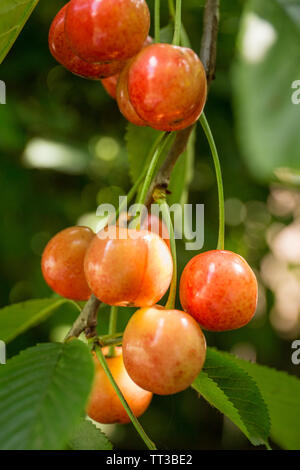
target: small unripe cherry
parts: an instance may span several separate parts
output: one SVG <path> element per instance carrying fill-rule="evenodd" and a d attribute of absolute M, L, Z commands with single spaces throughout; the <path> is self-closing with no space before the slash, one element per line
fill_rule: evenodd
<path fill-rule="evenodd" d="M 150 13 L 147 4 L 144 0 L 71 0 L 70 4 L 67 11 L 65 29 L 67 38 L 72 48 L 77 55 L 88 62 L 100 62 L 114 60 L 126 60 L 132 57 L 140 51 L 148 34 L 150 26 Z"/>
<path fill-rule="evenodd" d="M 116 99 L 117 95 L 117 85 L 119 77 L 119 74 L 117 74 L 112 76 L 101 80 L 103 86 L 108 94 L 114 99 Z"/>
<path fill-rule="evenodd" d="M 135 230 L 114 226 L 110 226 L 97 234 L 88 249 L 86 255 L 84 265 L 86 278 L 90 288 L 97 298 L 108 305 L 125 306 L 151 306 L 160 300 L 166 292 L 170 285 L 173 271 L 173 263 L 170 251 L 164 241 L 157 235 L 145 230 Z"/>
<path fill-rule="evenodd" d="M 129 99 L 137 115 L 150 126 L 158 130 L 171 131 L 183 129 L 194 123 L 200 117 L 206 101 L 207 91 L 207 83 L 205 70 L 199 58 L 191 49 L 165 44 L 153 44 L 141 51 L 132 62 L 128 74 L 128 89 Z"/>
<path fill-rule="evenodd" d="M 96 357 L 94 357 L 95 369 L 95 375 L 92 390 L 87 408 L 87 412 L 88 416 L 97 422 L 105 424 L 122 423 L 129 423 L 130 419 L 101 365 Z M 116 348 L 116 357 L 106 357 L 108 366 L 116 382 L 133 413 L 137 417 L 143 414 L 150 404 L 152 397 L 152 393 L 144 390 L 134 383 L 128 374 L 124 366 L 121 348 Z"/>
<path fill-rule="evenodd" d="M 125 62 L 119 61 L 111 61 L 104 63 L 94 64 L 86 62 L 74 54 L 74 53 L 67 41 L 65 35 L 65 19 L 66 13 L 69 3 L 68 3 L 58 12 L 51 25 L 49 33 L 49 49 L 54 58 L 63 66 L 73 73 L 84 78 L 94 80 L 98 80 L 104 77 L 108 77 L 117 73 L 124 67 Z"/>
<path fill-rule="evenodd" d="M 45 280 L 50 287 L 57 293 L 63 297 L 74 300 L 86 300 L 90 297 L 91 293 L 84 274 L 84 259 L 88 248 L 95 235 L 88 227 L 74 226 L 66 229 L 60 232 L 51 239 L 44 250 L 42 257 L 42 272 Z"/>
<path fill-rule="evenodd" d="M 203 328 L 213 331 L 224 331 L 238 329 L 249 323 L 256 311 L 258 291 L 257 281 L 254 273 L 246 261 L 240 256 L 232 252 L 221 250 L 214 250 L 196 255 L 186 266 L 183 272 L 180 283 L 180 298 L 183 309 L 195 318 Z"/>
<path fill-rule="evenodd" d="M 126 369 L 133 381 L 143 388 L 156 394 L 163 395 L 173 394 L 182 391 L 190 386 L 202 369 L 206 355 L 206 341 L 201 329 L 195 320 L 187 313 L 177 310 L 167 310 L 159 306 L 140 309 L 132 316 L 125 330 L 123 338 L 123 358 Z"/>

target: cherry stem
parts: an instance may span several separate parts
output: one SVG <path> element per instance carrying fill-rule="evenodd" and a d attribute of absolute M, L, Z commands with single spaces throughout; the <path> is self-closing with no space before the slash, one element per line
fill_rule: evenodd
<path fill-rule="evenodd" d="M 173 42 L 174 45 L 178 46 L 180 45 L 181 37 L 181 20 L 182 4 L 182 0 L 176 0 L 176 4 L 175 23 L 175 28 Z"/>
<path fill-rule="evenodd" d="M 160 0 L 155 0 L 155 14 L 154 12 L 155 18 L 155 39 L 154 37 L 155 43 L 160 43 Z"/>
<path fill-rule="evenodd" d="M 225 220 L 224 197 L 224 193 L 222 175 L 220 161 L 215 141 L 208 122 L 204 113 L 201 114 L 200 121 L 203 129 L 208 141 L 211 151 L 213 158 L 215 169 L 217 181 L 218 188 L 219 208 L 219 232 L 217 249 L 224 250 L 225 236 Z"/>
<path fill-rule="evenodd" d="M 135 428 L 149 450 L 157 450 L 156 446 L 152 441 L 147 435 L 143 428 L 133 413 L 122 393 L 112 375 L 102 351 L 101 347 L 95 343 L 94 348 L 96 355 L 108 378 L 116 393 L 133 424 Z"/>
<path fill-rule="evenodd" d="M 159 204 L 162 212 L 162 216 L 163 220 L 166 224 L 169 232 L 171 251 L 173 262 L 173 274 L 170 288 L 169 295 L 165 308 L 170 309 L 174 309 L 176 300 L 177 280 L 177 262 L 176 245 L 173 224 L 171 219 L 169 207 L 164 196 L 160 199 L 156 200 L 156 203 Z"/>
<path fill-rule="evenodd" d="M 109 334 L 111 336 L 115 334 L 117 330 L 117 325 L 118 311 L 118 307 L 114 306 L 112 306 L 110 312 Z M 115 349 L 114 345 L 111 345 L 109 349 L 109 355 L 110 357 L 114 357 L 115 355 Z"/>
<path fill-rule="evenodd" d="M 155 172 L 159 159 L 161 156 L 170 140 L 173 138 L 173 133 L 165 133 L 161 134 L 155 142 L 150 152 L 151 159 L 149 164 L 144 183 L 137 201 L 137 204 L 144 204 L 148 192 L 153 179 L 153 176 Z M 140 224 L 140 216 L 139 221 L 137 225 L 138 227 Z"/>
<path fill-rule="evenodd" d="M 191 43 L 189 39 L 188 35 L 184 26 L 182 22 L 181 23 L 181 45 L 184 47 L 191 48 Z M 173 20 L 175 21 L 175 16 L 176 14 L 173 0 L 168 0 L 169 10 L 170 15 Z"/>

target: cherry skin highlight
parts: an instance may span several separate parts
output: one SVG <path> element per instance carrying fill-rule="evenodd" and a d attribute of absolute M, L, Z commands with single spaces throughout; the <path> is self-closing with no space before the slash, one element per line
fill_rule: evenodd
<path fill-rule="evenodd" d="M 90 288 L 97 298 L 108 305 L 123 306 L 151 306 L 160 300 L 166 292 L 170 285 L 173 271 L 173 263 L 170 251 L 164 241 L 157 235 L 144 230 L 135 230 L 114 226 L 110 226 L 96 235 L 87 251 L 84 264 L 85 275 Z"/>
<path fill-rule="evenodd" d="M 88 62 L 99 62 L 115 60 L 126 60 L 132 57 L 140 51 L 148 34 L 150 26 L 150 13 L 147 4 L 144 0 L 71 0 L 70 4 L 67 11 L 65 27 L 66 35 L 71 47 L 77 55 Z"/>
<path fill-rule="evenodd" d="M 250 267 L 242 257 L 234 253 L 228 251 L 214 250 L 197 255 L 187 264 L 183 272 L 180 283 L 180 298 L 183 309 L 195 318 L 203 328 L 213 331 L 224 331 L 237 329 L 246 325 L 254 316 L 257 304 L 258 287 L 255 275 Z"/>
<path fill-rule="evenodd" d="M 94 382 L 87 409 L 88 416 L 97 422 L 105 424 L 122 423 L 129 423 L 130 419 L 97 358 L 94 355 L 95 371 L 95 375 Z M 136 417 L 138 417 L 144 413 L 150 404 L 152 397 L 152 393 L 144 390 L 134 383 L 128 374 L 124 366 L 122 355 L 122 348 L 116 348 L 117 356 L 106 358 L 110 370 L 116 382 L 124 396 L 129 406 Z"/>
<path fill-rule="evenodd" d="M 104 63 L 94 64 L 83 61 L 82 59 L 76 56 L 68 43 L 65 36 L 65 18 L 67 9 L 69 4 L 66 4 L 58 13 L 52 22 L 49 33 L 49 49 L 54 58 L 63 66 L 73 73 L 84 78 L 95 80 L 98 80 L 103 77 L 108 77 L 117 73 L 124 67 L 125 62 L 119 61 L 112 61 Z"/>
<path fill-rule="evenodd" d="M 141 51 L 132 62 L 128 74 L 128 91 L 130 101 L 138 116 L 152 127 L 164 131 L 171 131 L 183 129 L 194 123 L 200 117 L 206 101 L 207 91 L 207 82 L 204 68 L 199 58 L 191 49 L 165 44 L 153 44 Z"/>
<path fill-rule="evenodd" d="M 66 229 L 60 232 L 51 239 L 44 250 L 42 257 L 42 271 L 44 278 L 47 283 L 55 292 L 63 297 L 74 300 L 86 300 L 90 297 L 91 293 L 84 275 L 84 259 L 87 249 L 95 235 L 92 230 L 86 227 L 75 226 Z"/>
<path fill-rule="evenodd" d="M 190 386 L 202 369 L 206 355 L 206 341 L 200 327 L 192 317 L 184 312 L 177 310 L 167 310 L 159 306 L 140 309 L 132 316 L 125 330 L 123 338 L 123 355 L 125 367 L 132 380 L 144 389 L 160 395 L 174 394 L 184 390 Z"/>

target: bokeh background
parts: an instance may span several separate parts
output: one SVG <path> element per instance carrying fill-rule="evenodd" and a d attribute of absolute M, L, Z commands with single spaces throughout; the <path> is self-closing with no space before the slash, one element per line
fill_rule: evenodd
<path fill-rule="evenodd" d="M 278 0 L 223 1 L 221 5 L 221 17 L 216 80 L 211 87 L 206 110 L 220 152 L 223 170 L 226 200 L 226 248 L 237 252 L 246 257 L 258 276 L 260 287 L 259 305 L 254 320 L 240 331 L 207 335 L 208 344 L 269 366 L 300 376 L 300 366 L 291 364 L 292 341 L 300 337 L 300 137 L 299 129 L 300 105 L 292 102 L 294 81 L 300 80 L 300 11 L 299 2 Z M 0 105 L 0 197 L 1 221 L 0 306 L 52 295 L 42 278 L 40 267 L 41 254 L 48 240 L 61 229 L 77 223 L 94 226 L 96 206 L 103 202 L 115 203 L 120 195 L 127 193 L 131 185 L 127 150 L 125 140 L 126 124 L 115 103 L 105 92 L 100 83 L 86 81 L 74 76 L 55 63 L 48 50 L 47 37 L 51 20 L 65 2 L 60 0 L 41 1 L 0 69 L 0 78 L 7 84 L 7 105 Z M 141 421 L 153 439 L 164 449 L 244 449 L 252 447 L 237 429 L 193 391 L 189 391 L 170 397 L 156 397 Z M 199 126 L 197 130 L 195 158 L 189 191 L 189 203 L 205 203 L 205 250 L 216 248 L 218 227 L 218 206 L 216 181 L 208 147 Z M 38 342 L 61 339 L 77 313 L 72 307 L 64 306 L 47 321 L 18 338 L 8 346 L 8 357 Z M 183 4 L 183 20 L 195 50 L 199 52 L 202 27 L 203 1 L 185 0 Z M 104 427 L 118 449 L 143 448 L 132 426 Z M 183 243 L 179 243 L 179 271 L 195 253 L 184 251 Z M 132 311 L 123 308 L 119 316 L 119 329 L 124 327 Z M 100 331 L 106 332 L 108 312 L 104 307 L 101 311 Z M 167 25 L 169 21 L 167 1 L 162 1 L 162 24 Z M 153 10 L 153 0 L 148 4 Z"/>

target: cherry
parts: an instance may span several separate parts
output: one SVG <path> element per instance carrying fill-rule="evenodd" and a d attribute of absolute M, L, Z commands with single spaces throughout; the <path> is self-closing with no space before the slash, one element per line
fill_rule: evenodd
<path fill-rule="evenodd" d="M 90 297 L 91 293 L 84 275 L 84 259 L 87 249 L 95 235 L 89 228 L 77 226 L 68 228 L 60 232 L 51 239 L 44 250 L 42 257 L 42 271 L 44 278 L 47 283 L 55 292 L 64 297 L 75 300 L 86 300 Z"/>
<path fill-rule="evenodd" d="M 202 369 L 206 355 L 206 341 L 200 327 L 192 317 L 184 312 L 177 310 L 167 310 L 159 306 L 140 309 L 132 316 L 125 330 L 123 338 L 123 355 L 125 367 L 132 380 L 144 389 L 160 395 L 165 395 L 177 393 L 189 387 Z"/>
<path fill-rule="evenodd" d="M 84 61 L 74 54 L 66 39 L 64 30 L 65 26 L 65 19 L 66 13 L 69 3 L 68 3 L 58 12 L 51 25 L 49 33 L 49 45 L 50 51 L 54 58 L 62 65 L 73 73 L 82 77 L 95 80 L 113 75 L 120 71 L 124 66 L 125 63 L 121 61 L 112 61 L 100 64 L 92 64 Z"/>
<path fill-rule="evenodd" d="M 87 281 L 92 291 L 100 301 L 106 304 L 120 306 L 151 306 L 161 299 L 169 287 L 172 278 L 173 264 L 170 251 L 163 240 L 157 235 L 144 230 L 135 230 L 114 226 L 110 226 L 97 234 L 87 250 L 84 266 Z"/>
<path fill-rule="evenodd" d="M 237 329 L 247 324 L 252 318 L 256 310 L 258 289 L 255 275 L 250 267 L 242 257 L 234 253 L 227 251 L 214 250 L 197 255 L 188 263 L 183 272 L 180 283 L 180 298 L 183 309 L 195 318 L 203 328 L 213 331 L 223 331 Z"/>
<path fill-rule="evenodd" d="M 67 11 L 65 29 L 67 38 L 72 48 L 77 55 L 88 62 L 96 62 L 116 60 L 125 60 L 130 58 L 140 51 L 148 34 L 150 26 L 150 13 L 145 0 L 71 0 Z"/>
<path fill-rule="evenodd" d="M 97 358 L 94 356 L 95 370 L 95 375 L 94 382 L 87 409 L 88 416 L 97 422 L 105 424 L 120 423 L 128 423 L 130 420 L 122 404 L 105 373 Z M 141 388 L 132 381 L 125 369 L 122 356 L 122 348 L 116 348 L 116 356 L 112 357 L 106 358 L 109 368 L 116 382 L 135 416 L 138 417 L 144 413 L 150 404 L 152 397 L 152 393 Z"/>
<path fill-rule="evenodd" d="M 130 102 L 139 117 L 152 127 L 164 131 L 171 131 L 183 129 L 194 123 L 199 117 L 204 107 L 207 94 L 207 84 L 205 70 L 199 58 L 191 49 L 179 47 L 167 44 L 154 44 L 142 50 L 133 61 L 128 72 L 128 90 Z"/>
<path fill-rule="evenodd" d="M 103 86 L 109 95 L 114 99 L 116 99 L 117 95 L 117 85 L 120 73 L 112 76 L 101 80 Z"/>

